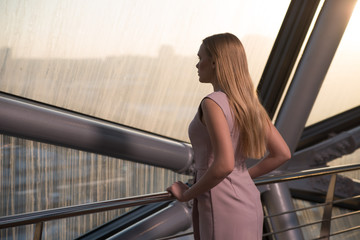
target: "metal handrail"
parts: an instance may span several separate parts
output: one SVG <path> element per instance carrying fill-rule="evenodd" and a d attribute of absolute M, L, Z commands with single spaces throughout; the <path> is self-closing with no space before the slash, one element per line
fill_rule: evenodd
<path fill-rule="evenodd" d="M 289 173 L 267 177 L 263 177 L 255 179 L 254 180 L 255 184 L 258 185 L 263 185 L 267 184 L 278 183 L 287 181 L 296 180 L 307 178 L 320 176 L 341 173 L 351 171 L 359 170 L 360 168 L 360 164 L 349 164 L 347 165 L 343 165 L 330 167 L 318 168 Z"/>
<path fill-rule="evenodd" d="M 161 192 L 159 193 L 142 195 L 138 196 L 124 198 L 84 204 L 39 211 L 28 213 L 18 214 L 4 217 L 0 217 L 0 229 L 5 228 L 37 223 L 52 220 L 83 215 L 87 214 L 100 212 L 117 209 L 149 204 L 157 202 L 173 200 L 174 198 L 170 193 L 166 192 Z"/>
<path fill-rule="evenodd" d="M 341 234 L 352 231 L 357 230 L 359 230 L 360 228 L 360 226 L 355 226 L 357 227 L 352 227 L 342 230 L 336 232 L 329 235 L 329 236 L 333 236 Z"/>
<path fill-rule="evenodd" d="M 346 200 L 351 200 L 360 198 L 360 195 L 359 195 L 351 197 L 337 200 L 332 201 L 334 202 L 328 203 L 322 203 L 307 207 L 299 208 L 295 210 L 287 211 L 282 212 L 280 213 L 264 216 L 264 219 L 269 218 L 270 218 L 274 217 L 291 213 L 296 212 L 307 210 L 314 208 L 323 207 L 330 204 L 337 204 L 341 202 L 348 201 Z"/>
<path fill-rule="evenodd" d="M 360 214 L 360 210 L 357 210 L 357 211 L 345 213 L 344 214 L 340 214 L 331 218 L 331 220 L 333 220 L 346 217 L 351 216 L 356 214 Z"/>
<path fill-rule="evenodd" d="M 167 192 L 158 192 L 160 193 L 149 194 L 124 198 L 84 204 L 72 206 L 27 213 L 19 214 L 8 216 L 0 217 L 0 229 L 4 228 L 13 227 L 29 224 L 33 224 L 52 220 L 83 215 L 100 212 L 117 209 L 142 205 L 157 202 L 174 200 L 173 196 Z M 360 170 L 360 164 L 350 164 L 341 166 L 327 167 L 301 171 L 297 172 L 271 176 L 255 179 L 254 181 L 256 185 L 262 185 L 288 181 L 301 179 L 318 176 L 333 174 L 350 171 Z"/>

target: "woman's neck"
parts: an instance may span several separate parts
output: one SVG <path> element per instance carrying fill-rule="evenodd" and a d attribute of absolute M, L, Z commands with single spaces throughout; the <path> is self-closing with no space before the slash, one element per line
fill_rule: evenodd
<path fill-rule="evenodd" d="M 221 91 L 221 89 L 219 85 L 215 82 L 212 82 L 212 85 L 215 92 L 217 91 Z"/>

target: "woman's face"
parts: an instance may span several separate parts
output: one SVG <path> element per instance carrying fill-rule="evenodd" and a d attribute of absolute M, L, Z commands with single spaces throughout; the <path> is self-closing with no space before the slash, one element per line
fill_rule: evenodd
<path fill-rule="evenodd" d="M 202 44 L 198 52 L 199 61 L 196 65 L 196 67 L 198 70 L 199 81 L 203 83 L 213 83 L 213 81 L 215 77 L 215 64 L 214 64 L 212 59 L 208 54 L 206 50 L 204 45 Z"/>

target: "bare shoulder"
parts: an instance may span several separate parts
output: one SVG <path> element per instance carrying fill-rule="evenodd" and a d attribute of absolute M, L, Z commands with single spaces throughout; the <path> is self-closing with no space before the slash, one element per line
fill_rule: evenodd
<path fill-rule="evenodd" d="M 201 107 L 203 111 L 212 112 L 222 112 L 222 111 L 220 107 L 213 99 L 206 97 L 206 99 L 205 97 L 201 103 Z"/>
<path fill-rule="evenodd" d="M 202 120 L 204 124 L 209 128 L 207 129 L 219 129 L 217 130 L 224 129 L 228 129 L 228 124 L 226 120 L 226 118 L 220 106 L 213 100 L 209 98 L 205 98 L 202 102 L 201 104 L 202 112 L 203 112 L 202 116 Z"/>

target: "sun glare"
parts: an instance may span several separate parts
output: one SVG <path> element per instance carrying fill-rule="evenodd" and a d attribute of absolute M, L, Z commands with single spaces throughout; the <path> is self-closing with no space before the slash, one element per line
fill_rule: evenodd
<path fill-rule="evenodd" d="M 358 45 L 359 44 L 360 34 L 359 27 L 360 29 L 360 7 L 358 2 L 357 2 L 353 11 L 349 22 L 347 27 L 343 38 L 345 38 L 347 42 L 348 42 L 355 45 L 355 44 Z"/>

